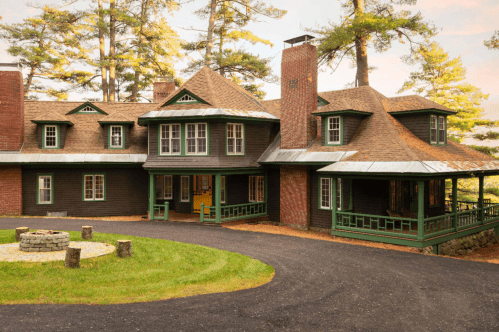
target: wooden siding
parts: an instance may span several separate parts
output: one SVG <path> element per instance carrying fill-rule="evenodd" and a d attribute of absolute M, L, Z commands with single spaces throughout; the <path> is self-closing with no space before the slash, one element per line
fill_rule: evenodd
<path fill-rule="evenodd" d="M 343 145 L 347 145 L 352 139 L 359 128 L 362 122 L 365 117 L 348 115 L 342 115 L 342 123 Z M 321 145 L 325 147 L 327 138 L 326 135 L 326 128 L 328 121 L 325 119 L 329 118 L 325 116 L 321 120 Z"/>
<path fill-rule="evenodd" d="M 268 194 L 267 201 L 267 213 L 269 217 L 269 220 L 276 222 L 280 222 L 280 168 L 269 168 L 268 173 L 267 186 L 268 184 L 267 193 Z"/>
<path fill-rule="evenodd" d="M 148 207 L 148 173 L 141 168 L 55 168 L 24 168 L 22 177 L 23 203 L 23 215 L 42 216 L 50 212 L 58 212 L 67 211 L 68 216 L 103 216 L 146 215 Z M 83 201 L 83 173 L 106 173 L 105 189 L 106 201 Z M 37 173 L 53 173 L 54 205 L 37 205 Z"/>
<path fill-rule="evenodd" d="M 149 132 L 149 138 L 150 142 L 148 159 L 144 165 L 145 168 L 215 168 L 219 167 L 223 168 L 240 167 L 254 167 L 258 166 L 257 161 L 270 144 L 271 134 L 271 126 L 254 124 L 245 124 L 245 155 L 239 156 L 232 156 L 226 155 L 226 122 L 209 122 L 209 156 L 196 156 L 192 155 L 182 156 L 158 156 L 158 124 L 150 125 Z M 236 120 L 230 123 L 238 123 Z M 185 145 L 185 141 L 181 143 Z"/>
<path fill-rule="evenodd" d="M 68 125 L 64 124 L 60 124 L 59 127 L 59 135 L 60 135 L 59 139 L 60 149 L 63 149 L 65 145 L 66 137 L 66 136 Z M 37 136 L 38 148 L 41 149 L 43 148 L 43 130 L 44 124 L 38 124 L 37 127 Z"/>
<path fill-rule="evenodd" d="M 425 114 L 423 115 L 402 115 L 396 116 L 396 119 L 417 137 L 423 141 L 429 144 L 430 136 L 430 114 Z"/>
<path fill-rule="evenodd" d="M 130 126 L 127 124 L 123 124 L 123 134 L 125 139 L 124 141 L 125 145 L 125 149 L 129 149 L 130 145 Z M 110 125 L 105 125 L 103 126 L 104 130 L 104 148 L 107 149 L 108 149 L 109 145 L 109 129 Z"/>

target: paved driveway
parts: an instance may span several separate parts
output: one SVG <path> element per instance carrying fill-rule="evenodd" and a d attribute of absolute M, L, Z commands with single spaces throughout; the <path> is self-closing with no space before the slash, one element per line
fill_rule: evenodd
<path fill-rule="evenodd" d="M 270 283 L 254 289 L 155 302 L 112 305 L 0 305 L 0 330 L 11 331 L 256 331 L 499 331 L 499 265 L 464 261 L 315 240 L 269 234 L 238 231 L 218 227 L 187 224 L 152 222 L 123 222 L 45 219 L 0 219 L 0 229 L 10 229 L 21 226 L 80 231 L 82 225 L 91 224 L 96 232 L 117 233 L 172 240 L 203 245 L 241 253 L 258 259 L 273 266 L 276 271 L 275 277 Z"/>

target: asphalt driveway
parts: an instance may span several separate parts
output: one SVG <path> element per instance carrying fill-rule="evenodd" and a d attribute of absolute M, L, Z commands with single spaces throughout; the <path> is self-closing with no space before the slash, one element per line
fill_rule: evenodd
<path fill-rule="evenodd" d="M 115 305 L 0 305 L 0 331 L 7 331 L 271 331 L 499 331 L 499 265 L 430 256 L 279 235 L 238 231 L 212 226 L 144 221 L 138 222 L 126 222 L 44 219 L 0 219 L 0 229 L 10 229 L 21 226 L 28 226 L 32 229 L 42 228 L 79 231 L 82 225 L 93 224 L 95 232 L 114 233 L 172 240 L 203 245 L 236 252 L 253 257 L 273 266 L 277 273 L 270 283 L 254 289 L 153 302 Z"/>

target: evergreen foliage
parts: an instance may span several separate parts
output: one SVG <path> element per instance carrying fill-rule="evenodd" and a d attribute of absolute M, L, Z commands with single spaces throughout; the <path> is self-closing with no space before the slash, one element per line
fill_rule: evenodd
<path fill-rule="evenodd" d="M 495 49 L 499 50 L 499 30 L 497 30 L 490 40 L 488 40 L 484 41 L 484 45 L 490 49 Z"/>
<path fill-rule="evenodd" d="M 420 71 L 412 72 L 408 81 L 405 82 L 398 93 L 411 90 L 435 102 L 458 112 L 456 115 L 449 116 L 447 121 L 448 129 L 456 131 L 457 135 L 462 136 L 467 132 L 477 125 L 476 120 L 481 117 L 483 110 L 480 106 L 483 100 L 488 98 L 489 94 L 483 94 L 479 88 L 465 82 L 466 69 L 462 65 L 460 57 L 453 59 L 449 59 L 448 53 L 443 50 L 436 42 L 429 45 L 420 46 L 416 53 L 411 58 L 407 57 L 406 60 L 409 63 L 416 63 L 420 65 Z"/>
<path fill-rule="evenodd" d="M 474 138 L 482 141 L 487 140 L 495 140 L 499 139 L 499 132 L 489 131 L 483 134 L 474 134 L 473 136 Z"/>

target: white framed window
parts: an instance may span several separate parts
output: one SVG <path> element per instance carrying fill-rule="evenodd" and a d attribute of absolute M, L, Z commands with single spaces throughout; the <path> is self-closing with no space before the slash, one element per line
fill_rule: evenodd
<path fill-rule="evenodd" d="M 181 129 L 180 124 L 162 124 L 160 127 L 160 155 L 179 155 L 181 152 Z"/>
<path fill-rule="evenodd" d="M 191 95 L 186 94 L 176 101 L 178 103 L 186 103 L 197 102 L 197 100 L 190 96 Z"/>
<path fill-rule="evenodd" d="M 46 174 L 48 175 L 39 175 L 38 178 L 38 192 L 37 194 L 38 198 L 38 204 L 53 204 L 53 177 L 54 176 Z"/>
<path fill-rule="evenodd" d="M 227 123 L 227 155 L 244 155 L 244 128 L 243 124 Z"/>
<path fill-rule="evenodd" d="M 264 177 L 262 176 L 250 176 L 249 179 L 249 201 L 252 202 L 263 202 L 264 200 Z"/>
<path fill-rule="evenodd" d="M 321 184 L 320 191 L 321 199 L 320 204 L 320 208 L 325 209 L 330 209 L 331 207 L 331 191 L 330 178 L 321 178 Z"/>
<path fill-rule="evenodd" d="M 91 107 L 89 106 L 85 106 L 85 107 L 77 112 L 81 113 L 79 112 L 84 113 L 97 113 L 97 111 Z"/>
<path fill-rule="evenodd" d="M 58 148 L 58 138 L 59 140 L 58 133 L 58 126 L 56 125 L 45 125 L 44 128 L 44 143 L 43 147 L 46 148 Z"/>
<path fill-rule="evenodd" d="M 110 128 L 110 147 L 113 148 L 123 148 L 123 126 L 119 125 L 111 125 Z"/>
<path fill-rule="evenodd" d="M 332 198 L 334 193 L 332 192 L 333 188 L 333 184 L 334 178 L 326 178 L 322 177 L 320 180 L 320 196 L 319 209 L 332 209 Z M 341 179 L 337 177 L 337 190 L 336 194 L 337 200 L 337 210 L 341 210 L 342 202 L 342 188 Z"/>
<path fill-rule="evenodd" d="M 156 198 L 158 199 L 162 199 L 169 200 L 173 199 L 173 194 L 172 175 L 156 175 L 155 180 L 155 184 Z"/>
<path fill-rule="evenodd" d="M 188 123 L 185 125 L 186 131 L 186 154 L 207 155 L 207 123 Z"/>
<path fill-rule="evenodd" d="M 430 122 L 430 143 L 435 144 L 437 144 L 437 116 L 433 115 L 431 115 Z"/>
<path fill-rule="evenodd" d="M 341 142 L 341 125 L 341 121 L 340 116 L 335 116 L 333 117 L 329 117 L 328 120 L 328 134 L 327 136 L 328 144 L 340 144 Z"/>
<path fill-rule="evenodd" d="M 83 192 L 84 198 L 83 196 L 84 201 L 105 201 L 105 174 L 84 174 L 83 185 Z"/>
<path fill-rule="evenodd" d="M 189 176 L 181 176 L 181 202 L 189 202 L 190 200 L 190 181 Z"/>
<path fill-rule="evenodd" d="M 221 203 L 226 203 L 226 178 L 225 176 L 221 176 Z"/>
<path fill-rule="evenodd" d="M 441 144 L 445 144 L 446 140 L 446 120 L 444 116 L 439 116 L 439 136 L 438 138 L 439 142 L 437 143 Z"/>

